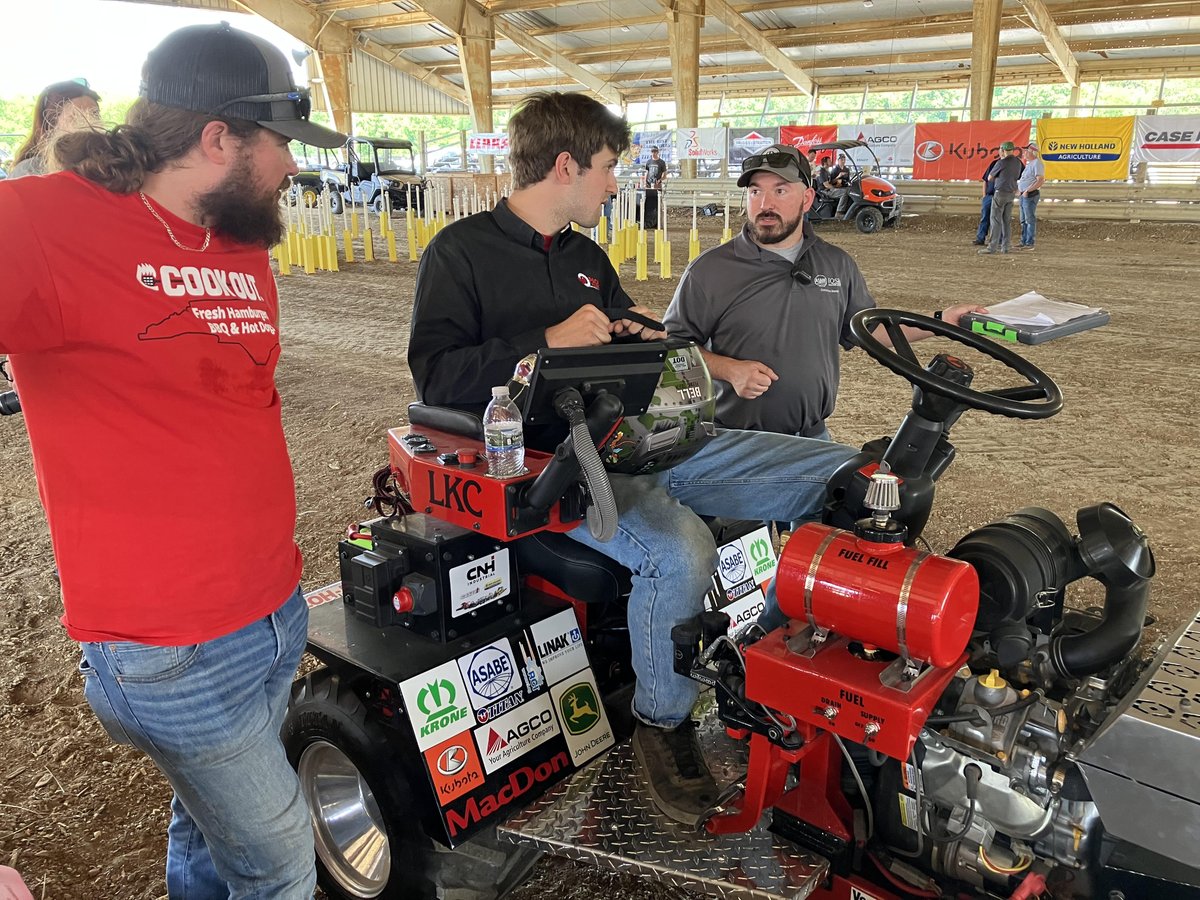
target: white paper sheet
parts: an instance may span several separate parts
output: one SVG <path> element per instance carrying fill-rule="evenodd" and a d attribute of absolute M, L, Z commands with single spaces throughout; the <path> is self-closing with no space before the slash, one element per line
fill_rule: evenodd
<path fill-rule="evenodd" d="M 1101 310 L 1072 302 L 1053 300 L 1045 297 L 1035 291 L 1030 291 L 1016 298 L 988 306 L 987 317 L 1011 325 L 1038 325 L 1042 326 L 1060 324 Z"/>

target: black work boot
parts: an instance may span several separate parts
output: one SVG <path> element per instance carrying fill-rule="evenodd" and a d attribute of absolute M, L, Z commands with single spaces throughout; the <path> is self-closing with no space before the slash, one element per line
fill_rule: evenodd
<path fill-rule="evenodd" d="M 705 762 L 696 735 L 697 722 L 688 719 L 674 729 L 660 728 L 638 722 L 633 737 L 633 747 L 644 772 L 651 796 L 658 809 L 667 816 L 686 825 L 696 826 L 719 799 L 718 788 Z"/>

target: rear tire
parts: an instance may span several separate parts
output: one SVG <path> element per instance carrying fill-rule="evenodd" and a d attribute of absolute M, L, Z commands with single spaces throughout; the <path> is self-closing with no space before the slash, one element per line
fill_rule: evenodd
<path fill-rule="evenodd" d="M 385 208 L 385 200 L 384 195 L 380 192 L 373 200 L 371 205 L 373 210 L 377 213 L 382 213 Z"/>
<path fill-rule="evenodd" d="M 424 833 L 414 798 L 398 756 L 404 749 L 391 730 L 372 719 L 357 692 L 329 669 L 321 669 L 295 682 L 281 735 L 289 760 L 298 772 L 314 826 L 319 884 L 331 900 L 495 900 L 522 880 L 540 855 L 538 851 L 499 843 L 492 828 L 452 852 L 434 841 Z"/>
<path fill-rule="evenodd" d="M 306 208 L 314 208 L 318 205 L 320 195 L 316 188 L 307 186 L 301 190 L 300 196 L 301 200 L 301 205 Z"/>
<path fill-rule="evenodd" d="M 344 211 L 344 201 L 340 192 L 336 190 L 331 190 L 330 197 L 330 202 L 331 212 L 335 215 L 341 215 Z"/>
<path fill-rule="evenodd" d="M 864 234 L 872 234 L 880 231 L 884 223 L 884 217 L 881 211 L 872 207 L 865 207 L 858 212 L 855 217 L 855 223 L 858 230 Z"/>

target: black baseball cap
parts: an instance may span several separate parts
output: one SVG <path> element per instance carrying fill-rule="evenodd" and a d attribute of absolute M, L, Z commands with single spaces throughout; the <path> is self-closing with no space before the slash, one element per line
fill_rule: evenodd
<path fill-rule="evenodd" d="M 311 102 L 307 89 L 299 89 L 293 82 L 291 68 L 281 51 L 263 38 L 232 28 L 226 21 L 215 25 L 188 26 L 170 33 L 149 55 L 143 67 L 140 96 L 153 103 L 190 110 L 218 117 L 245 119 L 284 136 L 317 147 L 333 149 L 344 144 L 347 136 L 309 121 Z"/>
<path fill-rule="evenodd" d="M 745 158 L 742 163 L 742 173 L 737 182 L 738 187 L 746 187 L 755 173 L 761 171 L 770 172 L 790 183 L 802 182 L 810 188 L 812 183 L 811 167 L 806 157 L 794 146 L 783 144 L 773 144 L 762 151 Z"/>

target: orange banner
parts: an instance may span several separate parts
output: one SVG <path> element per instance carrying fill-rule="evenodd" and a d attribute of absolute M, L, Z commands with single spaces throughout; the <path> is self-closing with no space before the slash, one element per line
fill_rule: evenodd
<path fill-rule="evenodd" d="M 1003 141 L 1011 141 L 1021 148 L 1029 143 L 1031 119 L 1006 121 L 976 121 L 956 123 L 918 123 L 916 127 L 913 169 L 914 179 L 939 180 L 978 180 Z"/>
<path fill-rule="evenodd" d="M 813 144 L 837 141 L 838 126 L 834 125 L 817 125 L 813 126 L 780 126 L 780 142 L 801 148 L 807 153 L 807 148 Z M 826 161 L 832 160 L 832 152 L 822 155 L 827 157 Z"/>

